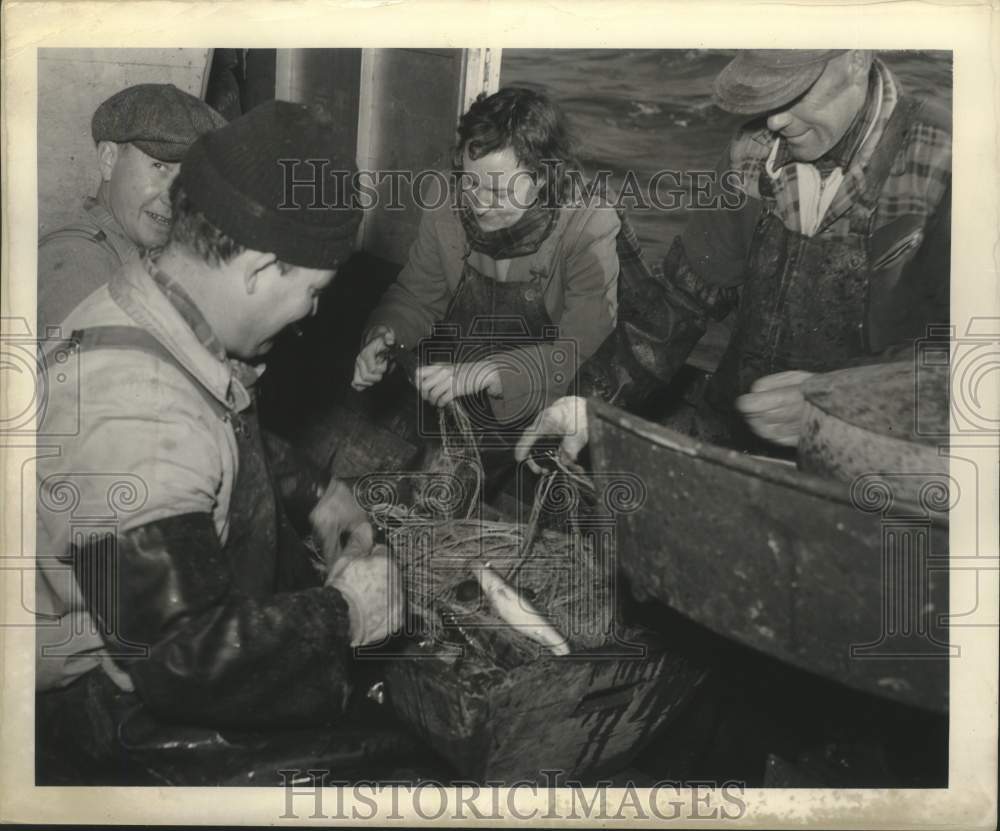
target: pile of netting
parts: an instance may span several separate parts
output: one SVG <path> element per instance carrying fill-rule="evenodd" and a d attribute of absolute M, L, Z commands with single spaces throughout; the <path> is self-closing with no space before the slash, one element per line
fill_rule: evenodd
<path fill-rule="evenodd" d="M 601 647 L 613 638 L 613 564 L 599 536 L 544 528 L 543 516 L 571 517 L 580 503 L 580 489 L 588 486 L 586 479 L 563 467 L 543 476 L 537 488 L 529 519 L 525 523 L 484 520 L 481 504 L 483 473 L 471 424 L 459 403 L 438 411 L 442 442 L 400 498 L 371 501 L 365 506 L 384 534 L 387 547 L 400 568 L 407 605 L 408 630 L 438 648 L 475 656 L 500 666 L 512 666 L 545 654 L 562 654 Z"/>
<path fill-rule="evenodd" d="M 554 651 L 550 645 L 564 638 L 570 652 L 599 647 L 608 643 L 613 615 L 612 575 L 608 573 L 609 563 L 596 552 L 592 541 L 582 534 L 569 534 L 545 529 L 537 532 L 527 558 L 525 552 L 526 525 L 478 520 L 455 520 L 433 523 L 403 525 L 387 535 L 388 546 L 400 567 L 410 620 L 422 637 L 434 639 L 439 646 L 466 647 L 501 665 L 516 664 Z M 484 569 L 501 580 L 513 592 L 513 601 L 498 606 L 482 576 Z M 539 637 L 539 620 L 552 627 L 548 635 Z"/>

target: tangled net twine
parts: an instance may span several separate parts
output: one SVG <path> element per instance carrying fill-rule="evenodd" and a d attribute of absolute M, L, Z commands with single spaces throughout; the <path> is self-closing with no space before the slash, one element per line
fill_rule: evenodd
<path fill-rule="evenodd" d="M 515 571 L 521 556 L 527 528 L 514 523 L 473 520 L 449 520 L 423 525 L 408 524 L 391 531 L 386 540 L 400 568 L 409 611 L 423 632 L 435 641 L 466 644 L 495 663 L 518 663 L 538 656 L 545 648 L 502 619 L 481 590 L 475 574 L 486 563 L 567 638 L 573 651 L 602 646 L 609 640 L 611 619 L 611 580 L 587 538 L 544 529 L 537 534 L 528 563 Z"/>
<path fill-rule="evenodd" d="M 484 474 L 472 423 L 462 404 L 453 402 L 438 412 L 443 447 L 425 468 L 425 474 L 445 474 L 458 484 L 462 498 L 435 490 L 433 475 L 414 491 L 413 506 L 396 506 L 383 512 L 387 545 L 399 566 L 410 616 L 427 641 L 471 647 L 480 659 L 501 665 L 514 665 L 543 654 L 547 650 L 499 616 L 481 589 L 475 574 L 487 564 L 568 639 L 572 651 L 604 646 L 611 636 L 612 582 L 607 561 L 596 555 L 591 541 L 579 533 L 569 534 L 538 528 L 541 511 L 560 471 L 545 476 L 537 489 L 528 524 L 472 519 L 481 498 Z M 568 487 L 580 487 L 579 477 L 566 470 Z"/>

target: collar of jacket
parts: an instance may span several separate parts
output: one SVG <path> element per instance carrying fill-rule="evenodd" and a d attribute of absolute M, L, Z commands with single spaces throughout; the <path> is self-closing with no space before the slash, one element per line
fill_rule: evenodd
<path fill-rule="evenodd" d="M 248 408 L 253 401 L 246 385 L 239 376 L 245 374 L 245 379 L 256 378 L 260 373 L 250 367 L 214 354 L 201 341 L 189 324 L 163 291 L 157 286 L 141 258 L 133 258 L 109 280 L 109 291 L 113 299 L 136 324 L 151 333 L 220 403 L 237 412 Z"/>
<path fill-rule="evenodd" d="M 818 168 L 828 171 L 836 167 L 846 170 L 859 149 L 876 112 L 881 86 L 879 82 L 879 73 L 873 61 L 868 81 L 865 100 L 847 131 L 836 144 L 821 157 L 811 163 Z M 780 140 L 772 168 L 776 170 L 795 161 L 790 152 L 787 141 Z"/>
<path fill-rule="evenodd" d="M 537 202 L 522 215 L 514 225 L 491 232 L 482 230 L 471 208 L 467 205 L 462 205 L 456 208 L 469 247 L 495 260 L 505 260 L 534 254 L 551 234 L 554 228 L 560 212 L 558 208 L 546 208 Z"/>
<path fill-rule="evenodd" d="M 823 224 L 829 225 L 845 212 L 865 189 L 865 170 L 881 140 L 888 122 L 895 109 L 900 94 L 898 84 L 893 74 L 877 57 L 872 64 L 881 82 L 881 102 L 872 123 L 866 127 L 866 134 L 854 154 L 850 165 L 845 171 L 844 180 L 829 209 Z M 744 191 L 752 198 L 761 198 L 761 178 L 767 178 L 763 168 L 775 144 L 775 134 L 757 122 L 751 122 L 752 127 L 740 133 L 732 146 L 730 159 L 731 167 L 742 174 L 745 186 Z M 778 196 L 779 207 L 784 197 Z"/>
<path fill-rule="evenodd" d="M 551 227 L 538 247 L 534 252 L 510 258 L 512 270 L 515 263 L 531 263 L 533 268 L 537 264 L 550 262 L 552 247 L 558 244 L 565 234 L 576 212 L 571 209 L 587 207 L 581 201 L 559 207 L 555 212 L 555 217 Z M 497 259 L 484 252 L 476 250 L 469 245 L 465 229 L 458 211 L 449 205 L 438 210 L 435 221 L 439 229 L 446 237 L 448 246 L 458 253 L 460 259 L 468 255 L 481 261 L 497 262 Z"/>
<path fill-rule="evenodd" d="M 84 211 L 105 233 L 106 237 L 118 254 L 121 262 L 125 262 L 140 249 L 126 236 L 124 231 L 109 210 L 96 199 L 88 196 L 84 201 Z"/>

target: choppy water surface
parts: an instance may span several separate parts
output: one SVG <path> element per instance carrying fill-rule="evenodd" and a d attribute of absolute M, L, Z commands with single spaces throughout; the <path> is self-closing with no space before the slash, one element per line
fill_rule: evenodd
<path fill-rule="evenodd" d="M 710 100 L 711 81 L 735 53 L 731 50 L 546 50 L 503 50 L 501 82 L 543 89 L 563 104 L 574 125 L 581 147 L 581 160 L 590 170 L 609 169 L 615 172 L 612 182 L 619 185 L 627 169 L 632 169 L 640 182 L 645 183 L 657 170 L 712 170 L 723 148 L 742 119 L 715 108 Z M 952 96 L 951 52 L 899 51 L 879 53 L 909 92 L 933 97 L 950 107 Z M 632 212 L 632 220 L 650 262 L 663 257 L 674 236 L 683 229 L 688 214 L 683 208 L 667 211 Z"/>

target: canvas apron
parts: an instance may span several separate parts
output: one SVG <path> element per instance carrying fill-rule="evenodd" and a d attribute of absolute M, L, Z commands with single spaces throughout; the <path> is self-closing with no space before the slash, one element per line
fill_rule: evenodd
<path fill-rule="evenodd" d="M 553 339 L 555 328 L 544 303 L 545 292 L 552 277 L 541 270 L 533 271 L 531 280 L 511 282 L 502 281 L 486 276 L 470 263 L 467 250 L 459 284 L 438 330 L 440 341 L 449 342 L 456 355 L 455 364 L 481 360 L 521 347 Z M 519 422 L 503 425 L 493 415 L 488 393 L 482 392 L 462 399 L 476 429 L 501 439 L 523 425 Z"/>
<path fill-rule="evenodd" d="M 189 752 L 184 775 L 194 776 L 201 765 L 208 780 L 223 754 L 232 757 L 222 736 L 213 729 L 161 724 L 145 711 L 136 694 L 121 690 L 99 666 L 65 688 L 36 694 L 36 754 L 39 776 L 60 778 L 80 769 L 106 776 L 109 781 L 156 779 L 157 752 L 175 753 L 179 742 Z M 237 444 L 238 469 L 229 507 L 229 530 L 224 550 L 236 588 L 253 598 L 265 598 L 279 591 L 319 584 L 318 574 L 311 564 L 313 555 L 292 527 L 276 495 L 264 447 L 255 404 L 239 413 L 214 398 L 149 332 L 133 327 L 108 325 L 72 333 L 81 351 L 103 348 L 143 350 L 178 368 L 189 378 L 219 417 L 231 423 Z"/>
<path fill-rule="evenodd" d="M 759 179 L 763 208 L 752 238 L 736 325 L 726 351 L 704 394 L 708 407 L 698 406 L 704 436 L 731 445 L 758 444 L 733 408 L 734 398 L 748 391 L 754 381 L 769 374 L 790 370 L 823 372 L 841 368 L 871 353 L 868 322 L 872 275 L 869 248 L 879 196 L 919 103 L 901 98 L 865 171 L 866 188 L 850 209 L 847 233 L 835 236 L 818 233 L 812 238 L 787 228 L 777 213 L 768 175 L 763 170 Z"/>
<path fill-rule="evenodd" d="M 540 269 L 533 271 L 531 280 L 521 281 L 501 281 L 484 274 L 470 262 L 471 249 L 467 248 L 464 259 L 462 276 L 441 324 L 435 327 L 434 341 L 446 347 L 455 364 L 482 360 L 522 347 L 553 339 L 556 331 L 544 302 L 545 292 L 553 276 Z M 503 423 L 494 416 L 488 392 L 482 391 L 459 399 L 468 414 L 472 424 L 486 476 L 486 491 L 488 495 L 507 481 L 514 472 L 513 449 L 520 434 L 537 414 L 531 412 L 524 419 Z"/>

